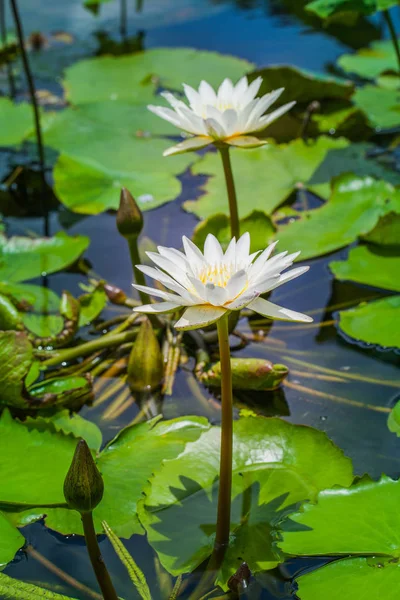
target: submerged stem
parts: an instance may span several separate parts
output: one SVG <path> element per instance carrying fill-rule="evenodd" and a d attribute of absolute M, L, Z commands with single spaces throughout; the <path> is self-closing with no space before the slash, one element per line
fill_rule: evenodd
<path fill-rule="evenodd" d="M 225 552 L 229 542 L 231 505 L 232 467 L 233 425 L 233 411 L 232 384 L 228 321 L 228 315 L 227 313 L 217 322 L 220 357 L 221 371 L 221 438 L 220 461 L 220 469 L 216 534 L 214 552 Z"/>
<path fill-rule="evenodd" d="M 34 113 L 35 132 L 42 183 L 41 208 L 44 219 L 44 235 L 49 237 L 49 226 L 48 213 L 46 201 L 45 157 L 40 120 L 39 108 L 37 102 L 35 86 L 24 42 L 24 34 L 17 3 L 17 0 L 11 0 L 11 6 L 17 31 L 19 47 L 23 63 L 25 73 L 28 85 L 29 93 Z"/>
<path fill-rule="evenodd" d="M 388 26 L 392 42 L 397 59 L 398 64 L 399 74 L 400 76 L 400 48 L 399 43 L 393 21 L 390 14 L 389 10 L 383 10 L 383 14 Z"/>
<path fill-rule="evenodd" d="M 229 204 L 231 232 L 231 237 L 239 238 L 240 232 L 236 190 L 233 175 L 229 151 L 229 147 L 225 146 L 220 146 L 219 151 L 221 156 L 224 172 Z"/>
<path fill-rule="evenodd" d="M 83 526 L 86 544 L 91 562 L 98 582 L 105 600 L 118 600 L 118 597 L 103 559 L 98 542 L 94 526 L 92 512 L 85 513 L 81 513 L 81 517 Z"/>

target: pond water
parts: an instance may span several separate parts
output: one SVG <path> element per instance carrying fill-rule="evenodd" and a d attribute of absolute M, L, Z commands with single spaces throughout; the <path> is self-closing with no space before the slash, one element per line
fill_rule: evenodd
<path fill-rule="evenodd" d="M 367 298 L 385 295 L 373 289 L 334 281 L 327 265 L 330 260 L 347 257 L 347 249 L 323 259 L 310 260 L 311 270 L 304 283 L 296 281 L 273 293 L 272 301 L 313 315 L 315 323 L 311 326 L 274 322 L 265 341 L 238 350 L 234 355 L 262 357 L 287 364 L 291 370 L 288 382 L 279 392 L 238 399 L 238 404 L 248 401 L 253 409 L 267 415 L 281 415 L 293 423 L 309 425 L 324 431 L 353 461 L 356 474 L 367 472 L 375 478 L 382 473 L 397 477 L 400 473 L 400 452 L 397 437 L 387 433 L 387 414 L 399 395 L 399 357 L 393 353 L 367 349 L 344 340 L 332 322 L 337 309 Z M 339 39 L 327 31 L 313 29 L 296 15 L 295 2 L 254 1 L 162 0 L 144 0 L 142 10 L 137 12 L 129 5 L 128 35 L 133 36 L 141 30 L 145 48 L 164 46 L 186 46 L 217 51 L 249 59 L 260 66 L 285 63 L 322 72 L 342 53 L 358 43 L 356 39 Z M 105 3 L 98 18 L 82 8 L 80 0 L 63 3 L 52 0 L 20 0 L 20 9 L 27 33 L 37 30 L 47 33 L 62 29 L 75 37 L 73 45 L 45 50 L 33 56 L 32 63 L 39 87 L 57 92 L 59 79 L 63 68 L 78 58 L 92 55 L 99 44 L 94 34 L 101 30 L 111 37 L 118 38 L 119 10 L 117 2 Z M 115 214 L 77 218 L 62 207 L 50 220 L 52 234 L 66 226 L 70 234 L 86 234 L 92 239 L 87 255 L 95 272 L 129 292 L 132 275 L 130 261 L 125 242 L 115 231 Z M 46 529 L 41 522 L 25 528 L 24 536 L 41 554 L 88 586 L 97 589 L 82 539 L 72 536 L 67 539 Z M 196 223 L 195 217 L 180 209 L 182 201 L 193 196 L 193 187 L 199 186 L 199 180 L 187 173 L 182 176 L 183 193 L 176 201 L 146 214 L 144 235 L 161 244 L 174 246 L 180 237 L 191 232 Z M 161 411 L 166 418 L 189 414 L 204 415 L 216 423 L 219 419 L 219 408 L 206 389 L 200 389 L 195 396 L 186 371 L 182 369 L 178 372 L 173 395 L 151 404 L 148 409 L 153 415 Z M 12 576 L 41 585 L 51 584 L 53 588 L 81 599 L 89 597 L 66 584 L 32 557 L 21 552 L 5 572 Z M 290 582 L 295 573 L 310 566 L 309 562 L 293 561 L 253 582 L 252 597 L 291 598 Z M 135 403 L 113 421 L 103 419 L 105 404 L 97 408 L 84 408 L 81 414 L 99 423 L 107 442 L 122 427 L 133 420 L 140 409 Z M 144 538 L 135 535 L 126 546 L 147 574 L 155 598 L 160 584 L 155 575 L 154 556 Z M 113 576 L 120 581 L 120 593 L 126 599 L 132 597 L 131 580 L 105 541 L 102 548 Z M 77 293 L 81 276 L 70 273 L 49 276 L 48 285 L 58 293 L 65 288 Z M 10 218 L 7 222 L 9 234 L 41 230 L 42 224 L 39 218 L 21 220 Z M 365 32 L 358 32 L 362 44 L 379 37 L 380 19 L 367 22 Z M 307 367 L 310 363 L 321 368 L 316 374 Z M 241 331 L 250 332 L 244 319 L 240 326 Z M 339 381 L 328 380 L 328 368 Z"/>

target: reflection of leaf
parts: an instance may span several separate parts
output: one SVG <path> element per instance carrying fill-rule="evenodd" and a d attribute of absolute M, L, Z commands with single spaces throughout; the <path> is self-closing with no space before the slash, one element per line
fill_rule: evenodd
<path fill-rule="evenodd" d="M 391 211 L 400 212 L 400 192 L 388 183 L 367 177 L 361 178 L 348 174 L 336 179 L 329 201 L 320 208 L 300 213 L 298 220 L 288 225 L 282 226 L 277 235 L 283 247 L 290 252 L 302 249 L 301 259 L 322 255 L 338 249 L 356 240 L 358 236 L 365 234 L 373 229 L 382 215 Z"/>
<path fill-rule="evenodd" d="M 202 431 L 209 429 L 210 425 L 204 418 L 185 417 L 157 423 L 157 419 L 126 428 L 102 451 L 97 460 L 97 465 L 103 476 L 105 487 L 103 500 L 94 512 L 96 530 L 102 533 L 102 520 L 106 520 L 118 536 L 128 538 L 135 533 L 144 533 L 136 513 L 138 502 L 142 495 L 142 491 L 152 473 L 159 468 L 163 460 L 174 457 L 184 449 L 187 442 L 195 440 Z M 31 522 L 42 517 L 44 512 L 47 516 L 46 522 L 49 527 L 65 534 L 82 533 L 81 519 L 77 512 L 61 508 L 46 509 L 34 508 L 14 517 L 14 521 L 18 524 Z M 61 459 L 56 476 L 49 482 L 49 492 L 54 489 L 59 477 L 63 481 L 69 466 Z M 30 486 L 31 479 L 35 476 L 35 471 L 22 472 L 20 479 L 26 486 Z M 48 490 L 40 497 L 29 503 L 35 506 L 40 505 Z M 51 447 L 45 446 L 41 449 L 42 460 L 46 460 L 46 452 L 51 452 Z M 63 502 L 62 487 L 58 486 L 58 502 Z M 16 491 L 13 498 L 16 502 L 21 497 L 21 493 Z M 74 449 L 68 455 L 70 463 Z M 0 457 L 2 439 L 0 437 Z M 40 463 L 40 458 L 36 456 L 37 462 Z M 19 461 L 14 457 L 14 463 Z"/>
<path fill-rule="evenodd" d="M 244 219 L 240 220 L 240 232 L 249 232 L 251 239 L 251 252 L 255 252 L 266 247 L 275 231 L 275 228 L 270 218 L 264 213 L 260 211 L 253 211 L 249 216 Z M 216 214 L 197 225 L 193 233 L 192 239 L 198 247 L 203 247 L 207 234 L 211 233 L 215 235 L 225 249 L 231 240 L 231 235 L 229 221 L 229 217 L 224 214 Z"/>
<path fill-rule="evenodd" d="M 398 322 L 400 305 L 400 296 L 394 296 L 367 303 L 362 303 L 358 306 L 349 310 L 339 312 L 339 326 L 342 331 L 351 338 L 363 342 L 389 348 L 395 347 L 400 348 L 400 330 L 398 326 Z"/>
<path fill-rule="evenodd" d="M 62 231 L 50 238 L 31 238 L 15 236 L 7 239 L 4 235 L 0 235 L 0 279 L 11 282 L 19 282 L 41 276 L 43 273 L 48 274 L 61 270 L 76 261 L 87 247 L 89 243 L 89 238 L 82 236 L 70 237 Z"/>
<path fill-rule="evenodd" d="M 296 594 L 300 600 L 335 600 L 339 598 L 355 600 L 397 600 L 400 593 L 400 562 L 396 559 L 350 558 L 334 562 L 300 577 L 296 580 L 300 589 Z"/>
<path fill-rule="evenodd" d="M 24 544 L 24 539 L 17 529 L 16 529 L 2 512 L 0 512 L 0 569 L 13 559 L 15 554 Z"/>
<path fill-rule="evenodd" d="M 385 71 L 397 71 L 398 67 L 397 60 L 392 42 L 388 40 L 383 41 L 379 40 L 372 43 L 370 48 L 364 48 L 353 54 L 346 54 L 341 56 L 338 60 L 338 64 L 346 73 L 354 73 L 366 79 L 373 79 Z"/>
<path fill-rule="evenodd" d="M 330 263 L 330 267 L 335 277 L 340 280 L 348 280 L 363 284 L 400 292 L 400 255 L 399 250 L 393 250 L 382 247 L 360 246 L 350 250 L 347 261 L 335 261 Z"/>
<path fill-rule="evenodd" d="M 21 143 L 31 132 L 34 126 L 32 107 L 27 103 L 16 104 L 7 98 L 0 98 L 0 146 L 12 146 Z"/>
<path fill-rule="evenodd" d="M 313 499 L 317 491 L 333 481 L 349 485 L 352 478 L 350 461 L 334 446 L 322 432 L 292 425 L 277 419 L 247 417 L 234 422 L 233 485 L 232 529 L 235 535 L 220 577 L 223 584 L 237 568 L 242 560 L 246 560 L 252 570 L 274 567 L 279 561 L 271 546 L 270 527 L 280 511 L 305 498 Z M 162 467 L 152 478 L 145 499 L 139 508 L 141 521 L 146 529 L 150 543 L 155 548 L 164 567 L 175 575 L 192 570 L 208 557 L 212 549 L 215 527 L 217 486 L 219 470 L 220 429 L 215 427 L 202 434 L 196 442 L 188 444 L 185 450 L 177 458 L 165 462 Z M 182 539 L 181 531 L 182 521 L 190 528 Z M 259 524 L 258 535 L 253 535 Z M 191 516 L 185 520 L 184 514 Z"/>

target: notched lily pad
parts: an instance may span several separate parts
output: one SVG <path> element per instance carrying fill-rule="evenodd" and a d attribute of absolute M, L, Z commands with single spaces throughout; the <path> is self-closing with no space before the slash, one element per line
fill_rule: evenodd
<path fill-rule="evenodd" d="M 330 268 L 337 279 L 342 280 L 348 280 L 367 285 L 394 291 L 400 292 L 400 281 L 398 275 L 400 272 L 400 249 L 393 249 L 385 247 L 378 247 L 364 245 L 350 250 L 347 261 L 335 261 L 330 263 Z"/>

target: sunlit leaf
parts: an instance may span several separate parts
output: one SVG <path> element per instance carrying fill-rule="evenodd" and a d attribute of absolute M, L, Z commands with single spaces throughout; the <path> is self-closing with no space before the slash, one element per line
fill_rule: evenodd
<path fill-rule="evenodd" d="M 17 551 L 23 546 L 25 541 L 23 537 L 7 518 L 6 514 L 0 512 L 0 570 L 9 562 L 13 559 Z M 1 592 L 1 584 L 0 586 L 0 594 Z"/>
<path fill-rule="evenodd" d="M 339 327 L 349 337 L 367 344 L 391 348 L 393 347 L 400 348 L 400 331 L 397 325 L 400 306 L 400 296 L 392 296 L 390 297 L 367 303 L 362 303 L 356 307 L 339 313 Z"/>
<path fill-rule="evenodd" d="M 247 417 L 234 422 L 233 480 L 232 503 L 232 540 L 219 577 L 223 584 L 245 559 L 252 571 L 272 568 L 282 560 L 272 548 L 271 526 L 289 510 L 293 510 L 293 504 L 305 498 L 314 499 L 318 490 L 333 482 L 349 485 L 352 479 L 351 463 L 324 433 L 309 428 L 299 427 L 277 419 Z M 214 541 L 219 468 L 220 429 L 214 427 L 188 446 L 177 458 L 165 462 L 162 468 L 152 477 L 143 502 L 140 506 L 140 518 L 146 529 L 150 543 L 157 552 L 164 567 L 174 575 L 192 571 L 211 554 Z M 183 521 L 185 525 L 185 536 L 181 535 Z"/>
<path fill-rule="evenodd" d="M 389 430 L 397 435 L 397 437 L 400 437 L 400 401 L 398 401 L 393 408 L 389 415 L 387 423 Z"/>
<path fill-rule="evenodd" d="M 347 245 L 356 240 L 358 236 L 368 233 L 375 227 L 381 216 L 392 211 L 400 213 L 400 191 L 384 181 L 378 181 L 369 177 L 360 178 L 349 174 L 336 179 L 329 201 L 320 208 L 300 213 L 297 221 L 281 227 L 278 231 L 277 236 L 283 248 L 293 252 L 300 247 L 302 251 L 300 259 L 304 259 L 328 253 Z"/>
<path fill-rule="evenodd" d="M 400 272 L 400 254 L 399 250 L 372 246 L 367 245 L 351 249 L 347 261 L 332 261 L 329 266 L 337 279 L 342 280 L 348 280 L 367 285 L 400 292 L 400 281 L 398 275 Z"/>
<path fill-rule="evenodd" d="M 380 218 L 376 226 L 371 231 L 361 237 L 365 241 L 382 246 L 395 247 L 400 246 L 400 214 L 397 212 L 389 212 Z"/>
<path fill-rule="evenodd" d="M 4 331 L 0 333 L 0 380 L 1 388 L 0 405 L 12 405 L 10 406 L 25 408 L 27 403 L 23 396 L 24 390 L 24 380 L 30 369 L 33 359 L 33 349 L 31 343 L 23 333 L 12 331 Z"/>
<path fill-rule="evenodd" d="M 378 127 L 382 129 L 387 129 L 400 126 L 400 89 L 387 89 L 372 85 L 367 85 L 357 90 L 353 97 L 354 104 L 365 112 L 370 122 L 374 127 Z"/>
<path fill-rule="evenodd" d="M 79 299 L 80 304 L 79 323 L 80 328 L 89 324 L 99 316 L 106 305 L 108 300 L 103 285 L 98 285 L 93 291 L 83 295 Z"/>
<path fill-rule="evenodd" d="M 338 60 L 338 64 L 346 73 L 353 73 L 367 79 L 374 79 L 382 73 L 386 71 L 398 71 L 398 65 L 396 55 L 391 40 L 380 40 L 372 43 L 370 48 L 364 48 L 353 54 L 344 54 Z"/>
<path fill-rule="evenodd" d="M 33 114 L 33 109 L 29 103 L 22 103 L 18 104 L 14 103 L 8 98 L 0 98 L 0 146 L 11 146 L 19 144 L 30 134 L 34 127 Z"/>

